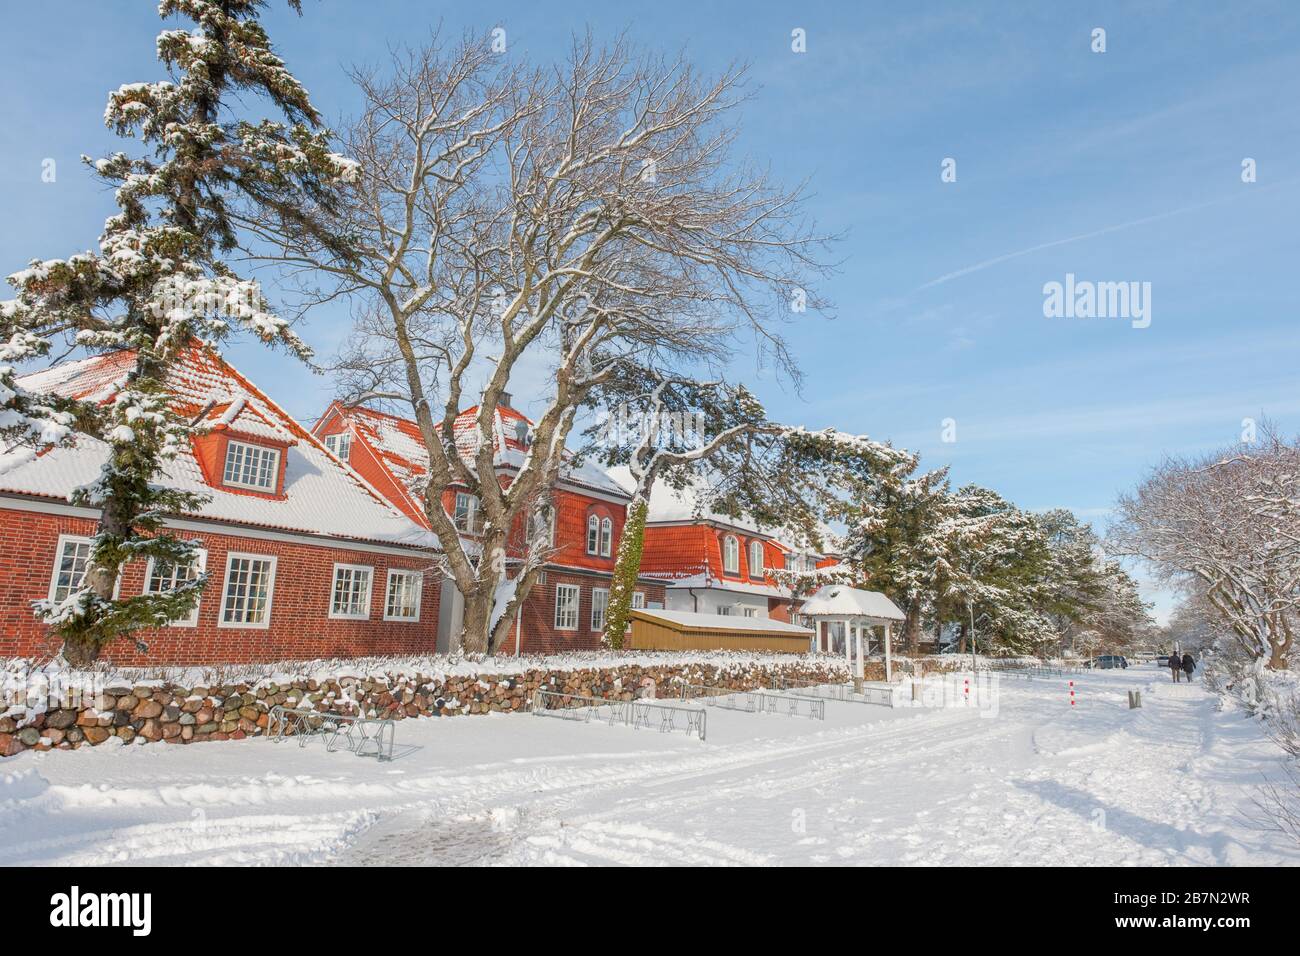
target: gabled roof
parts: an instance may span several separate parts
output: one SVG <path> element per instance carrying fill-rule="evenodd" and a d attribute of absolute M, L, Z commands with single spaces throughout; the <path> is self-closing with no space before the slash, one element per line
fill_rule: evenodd
<path fill-rule="evenodd" d="M 170 487 L 202 494 L 210 500 L 194 517 L 314 535 L 424 547 L 437 547 L 436 535 L 413 524 L 370 487 L 357 473 L 328 453 L 321 443 L 214 351 L 197 345 L 186 350 L 173 364 L 167 383 L 176 413 L 232 434 L 263 439 L 285 447 L 284 498 L 271 498 L 208 485 L 190 448 L 165 467 L 162 481 Z M 71 491 L 96 479 L 109 451 L 106 443 L 81 435 L 71 447 L 55 447 L 34 459 L 4 468 L 5 453 L 0 452 L 0 491 L 66 501 Z M 29 391 L 50 392 L 101 402 L 110 401 L 133 364 L 133 353 L 117 352 L 66 363 L 18 379 L 20 385 Z"/>
<path fill-rule="evenodd" d="M 882 621 L 902 621 L 906 616 L 889 597 L 879 592 L 863 590 L 842 585 L 825 585 L 805 601 L 798 613 L 808 616 L 837 616 L 866 617 Z"/>
<path fill-rule="evenodd" d="M 428 471 L 428 455 L 418 425 L 412 420 L 363 406 L 347 406 L 335 401 L 330 408 L 351 424 L 404 487 L 411 488 Z M 498 406 L 494 415 L 492 437 L 495 467 L 516 470 L 522 466 L 529 446 L 521 439 L 521 428 L 526 435 L 534 425 L 524 414 L 509 406 Z M 561 469 L 560 480 L 606 494 L 626 498 L 627 494 L 623 487 L 601 468 L 588 462 L 576 464 L 571 461 Z M 479 438 L 477 422 L 478 405 L 462 410 L 453 423 L 456 445 L 463 459 L 472 467 L 476 456 Z M 328 419 L 329 411 L 320 421 Z"/>

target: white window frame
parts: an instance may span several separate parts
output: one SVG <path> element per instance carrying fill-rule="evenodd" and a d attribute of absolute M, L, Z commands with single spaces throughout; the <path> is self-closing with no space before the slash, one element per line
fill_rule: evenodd
<path fill-rule="evenodd" d="M 762 578 L 764 570 L 764 550 L 763 543 L 760 539 L 755 539 L 750 542 L 749 564 L 749 574 L 750 578 Z M 755 561 L 755 555 L 757 552 L 757 561 Z"/>
<path fill-rule="evenodd" d="M 201 599 L 196 602 L 188 618 L 170 621 L 164 626 L 181 627 L 192 627 L 197 626 Z M 150 586 L 156 565 L 157 559 L 151 556 L 148 560 L 146 567 L 142 594 L 153 594 L 168 593 L 165 591 L 151 591 Z M 196 553 L 195 562 L 198 575 L 206 571 L 207 561 L 207 549 L 199 548 Z M 173 584 L 175 575 L 173 570 Z"/>
<path fill-rule="evenodd" d="M 599 533 L 600 521 L 599 516 L 593 513 L 588 517 L 587 528 L 586 553 L 592 555 L 598 555 L 599 551 Z"/>
<path fill-rule="evenodd" d="M 722 605 L 718 607 L 717 612 L 719 616 L 732 616 L 732 608 L 728 605 Z"/>
<path fill-rule="evenodd" d="M 635 591 L 632 596 L 632 609 L 646 609 L 646 593 L 643 591 Z"/>
<path fill-rule="evenodd" d="M 612 553 L 612 520 L 608 517 L 603 517 L 600 523 L 600 556 L 605 557 L 610 557 Z"/>
<path fill-rule="evenodd" d="M 577 631 L 580 613 L 581 589 L 579 585 L 562 584 L 556 584 L 554 616 L 554 629 L 561 631 Z M 560 598 L 561 591 L 573 593 L 572 624 L 567 626 L 562 624 L 560 620 L 561 603 Z"/>
<path fill-rule="evenodd" d="M 271 621 L 278 560 L 278 556 L 244 552 L 228 552 L 226 557 L 225 572 L 223 576 L 221 604 L 218 617 L 218 627 L 244 629 L 269 629 Z M 229 606 L 229 587 L 232 562 L 243 559 L 269 562 L 270 566 L 267 585 L 267 598 L 264 619 L 257 623 L 227 621 L 226 617 Z"/>
<path fill-rule="evenodd" d="M 723 571 L 727 574 L 739 575 L 740 571 L 740 551 L 738 539 L 733 535 L 727 534 L 723 540 Z"/>
<path fill-rule="evenodd" d="M 758 608 L 751 605 L 742 607 L 742 616 L 748 618 L 756 618 L 759 616 L 758 612 Z"/>
<path fill-rule="evenodd" d="M 338 620 L 369 620 L 372 601 L 374 581 L 374 570 L 373 566 L 336 562 L 333 566 L 329 596 L 329 607 L 328 618 Z M 361 613 L 345 613 L 336 611 L 336 600 L 338 591 L 339 577 L 341 571 L 364 572 L 367 578 L 365 593 L 364 607 Z"/>
<path fill-rule="evenodd" d="M 453 525 L 460 531 L 466 533 L 476 533 L 477 518 L 481 504 L 477 496 L 467 491 L 456 491 L 454 495 L 452 516 Z M 460 503 L 463 498 L 467 502 L 463 524 L 459 516 L 461 512 Z"/>
<path fill-rule="evenodd" d="M 69 544 L 87 544 L 86 566 L 82 571 L 82 577 L 75 587 L 69 585 L 69 595 L 79 587 L 84 580 L 85 574 L 90 565 L 90 561 L 93 550 L 93 538 L 80 535 L 61 534 L 57 540 L 56 549 L 47 598 L 52 602 L 56 600 L 55 595 L 57 588 L 65 547 Z"/>
<path fill-rule="evenodd" d="M 383 621 L 414 623 L 420 620 L 423 583 L 423 572 L 399 568 L 389 568 L 387 572 L 384 599 L 384 608 Z M 415 593 L 414 616 L 392 615 L 389 610 L 391 601 L 393 579 L 398 576 L 415 578 Z"/>
<path fill-rule="evenodd" d="M 348 461 L 350 457 L 351 433 L 347 431 L 342 431 L 337 433 L 325 436 L 323 442 L 329 451 L 341 460 Z"/>
<path fill-rule="evenodd" d="M 592 596 L 591 602 L 590 625 L 591 630 L 596 631 L 603 630 L 607 621 L 610 590 L 606 588 L 592 588 L 591 592 Z M 604 599 L 599 622 L 595 619 L 598 603 L 596 594 L 604 594 Z"/>
<path fill-rule="evenodd" d="M 256 491 L 262 493 L 273 494 L 277 492 L 282 450 L 264 445 L 230 439 L 227 443 L 225 456 L 222 466 L 222 482 L 224 486 Z M 271 456 L 271 466 L 269 470 L 270 485 L 263 485 L 227 477 L 234 448 L 244 448 L 260 454 Z"/>

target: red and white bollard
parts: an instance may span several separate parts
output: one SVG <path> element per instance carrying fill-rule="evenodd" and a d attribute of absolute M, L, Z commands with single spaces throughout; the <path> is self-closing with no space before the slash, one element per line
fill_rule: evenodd
<path fill-rule="evenodd" d="M 1068 682 L 1069 686 L 1069 694 L 1071 708 L 1075 706 L 1075 699 L 1074 682 L 1075 681 L 1071 680 Z"/>

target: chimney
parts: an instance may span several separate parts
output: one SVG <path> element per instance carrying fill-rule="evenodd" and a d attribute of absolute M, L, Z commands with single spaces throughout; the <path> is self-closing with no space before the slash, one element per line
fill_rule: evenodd
<path fill-rule="evenodd" d="M 497 406 L 502 407 L 513 408 L 512 401 L 512 397 L 510 393 L 506 391 L 502 391 L 499 395 Z"/>

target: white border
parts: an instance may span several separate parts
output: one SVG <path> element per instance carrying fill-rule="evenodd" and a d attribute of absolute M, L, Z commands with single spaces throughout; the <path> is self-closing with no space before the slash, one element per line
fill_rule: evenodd
<path fill-rule="evenodd" d="M 66 543 L 73 542 L 79 543 L 84 542 L 91 546 L 93 551 L 93 538 L 82 535 L 62 534 L 58 537 L 46 600 L 53 602 L 61 563 L 62 554 Z M 87 567 L 89 567 L 89 554 Z"/>
<path fill-rule="evenodd" d="M 170 621 L 162 626 L 173 627 L 197 627 L 202 597 L 196 602 L 190 619 Z M 149 592 L 148 588 L 157 558 L 150 556 L 147 562 L 142 590 L 142 595 L 168 592 Z M 206 571 L 208 552 L 206 548 L 200 547 L 197 551 L 198 570 L 201 574 Z"/>
<path fill-rule="evenodd" d="M 610 588 L 593 588 L 591 589 L 592 597 L 591 602 L 590 629 L 594 631 L 603 629 L 606 622 L 602 621 L 598 626 L 595 621 L 595 610 L 596 606 L 595 595 L 598 592 L 602 592 L 606 595 L 605 608 L 605 617 L 607 621 L 608 614 Z"/>
<path fill-rule="evenodd" d="M 338 620 L 369 620 L 375 579 L 373 566 L 337 562 L 333 564 L 328 601 L 328 618 Z M 338 572 L 343 569 L 358 571 L 365 571 L 368 576 L 368 584 L 365 595 L 365 604 L 363 612 L 359 614 L 352 614 L 336 613 L 334 602 L 338 580 Z"/>
<path fill-rule="evenodd" d="M 229 439 L 226 446 L 226 454 L 222 466 L 222 486 L 250 490 L 273 495 L 278 494 L 282 450 L 251 442 Z M 226 479 L 225 475 L 230 458 L 232 446 L 241 446 L 274 455 L 271 471 L 271 485 L 267 486 Z"/>
<path fill-rule="evenodd" d="M 229 551 L 226 557 L 225 572 L 223 576 L 220 607 L 217 624 L 219 628 L 246 629 L 269 629 L 271 622 L 277 568 L 278 564 L 278 556 L 236 551 Z M 229 577 L 232 559 L 243 558 L 256 560 L 269 561 L 271 565 L 268 586 L 267 604 L 264 620 L 259 623 L 235 622 L 226 622 L 225 613 L 227 606 Z"/>
<path fill-rule="evenodd" d="M 418 623 L 421 613 L 423 582 L 423 572 L 400 568 L 389 568 L 386 577 L 382 620 L 387 622 Z M 388 610 L 393 576 L 398 575 L 415 576 L 417 580 L 415 608 L 414 617 L 390 616 Z"/>
<path fill-rule="evenodd" d="M 749 542 L 748 569 L 748 577 L 753 580 L 764 580 L 765 576 L 764 562 L 765 558 L 765 551 L 762 540 L 754 538 Z M 759 551 L 759 560 L 756 575 L 754 563 L 754 552 L 756 545 Z"/>
<path fill-rule="evenodd" d="M 581 585 L 557 583 L 555 593 L 555 604 L 553 618 L 554 629 L 560 631 L 579 631 L 581 594 Z M 559 600 L 559 592 L 561 588 L 573 590 L 576 594 L 576 603 L 574 617 L 574 624 L 570 627 L 561 626 L 558 622 Z"/>
<path fill-rule="evenodd" d="M 727 534 L 723 536 L 722 547 L 723 569 L 724 574 L 740 575 L 740 542 L 738 537 L 733 534 Z M 727 559 L 728 553 L 727 545 L 729 541 L 734 543 L 736 547 L 736 562 L 734 567 L 729 567 Z"/>

